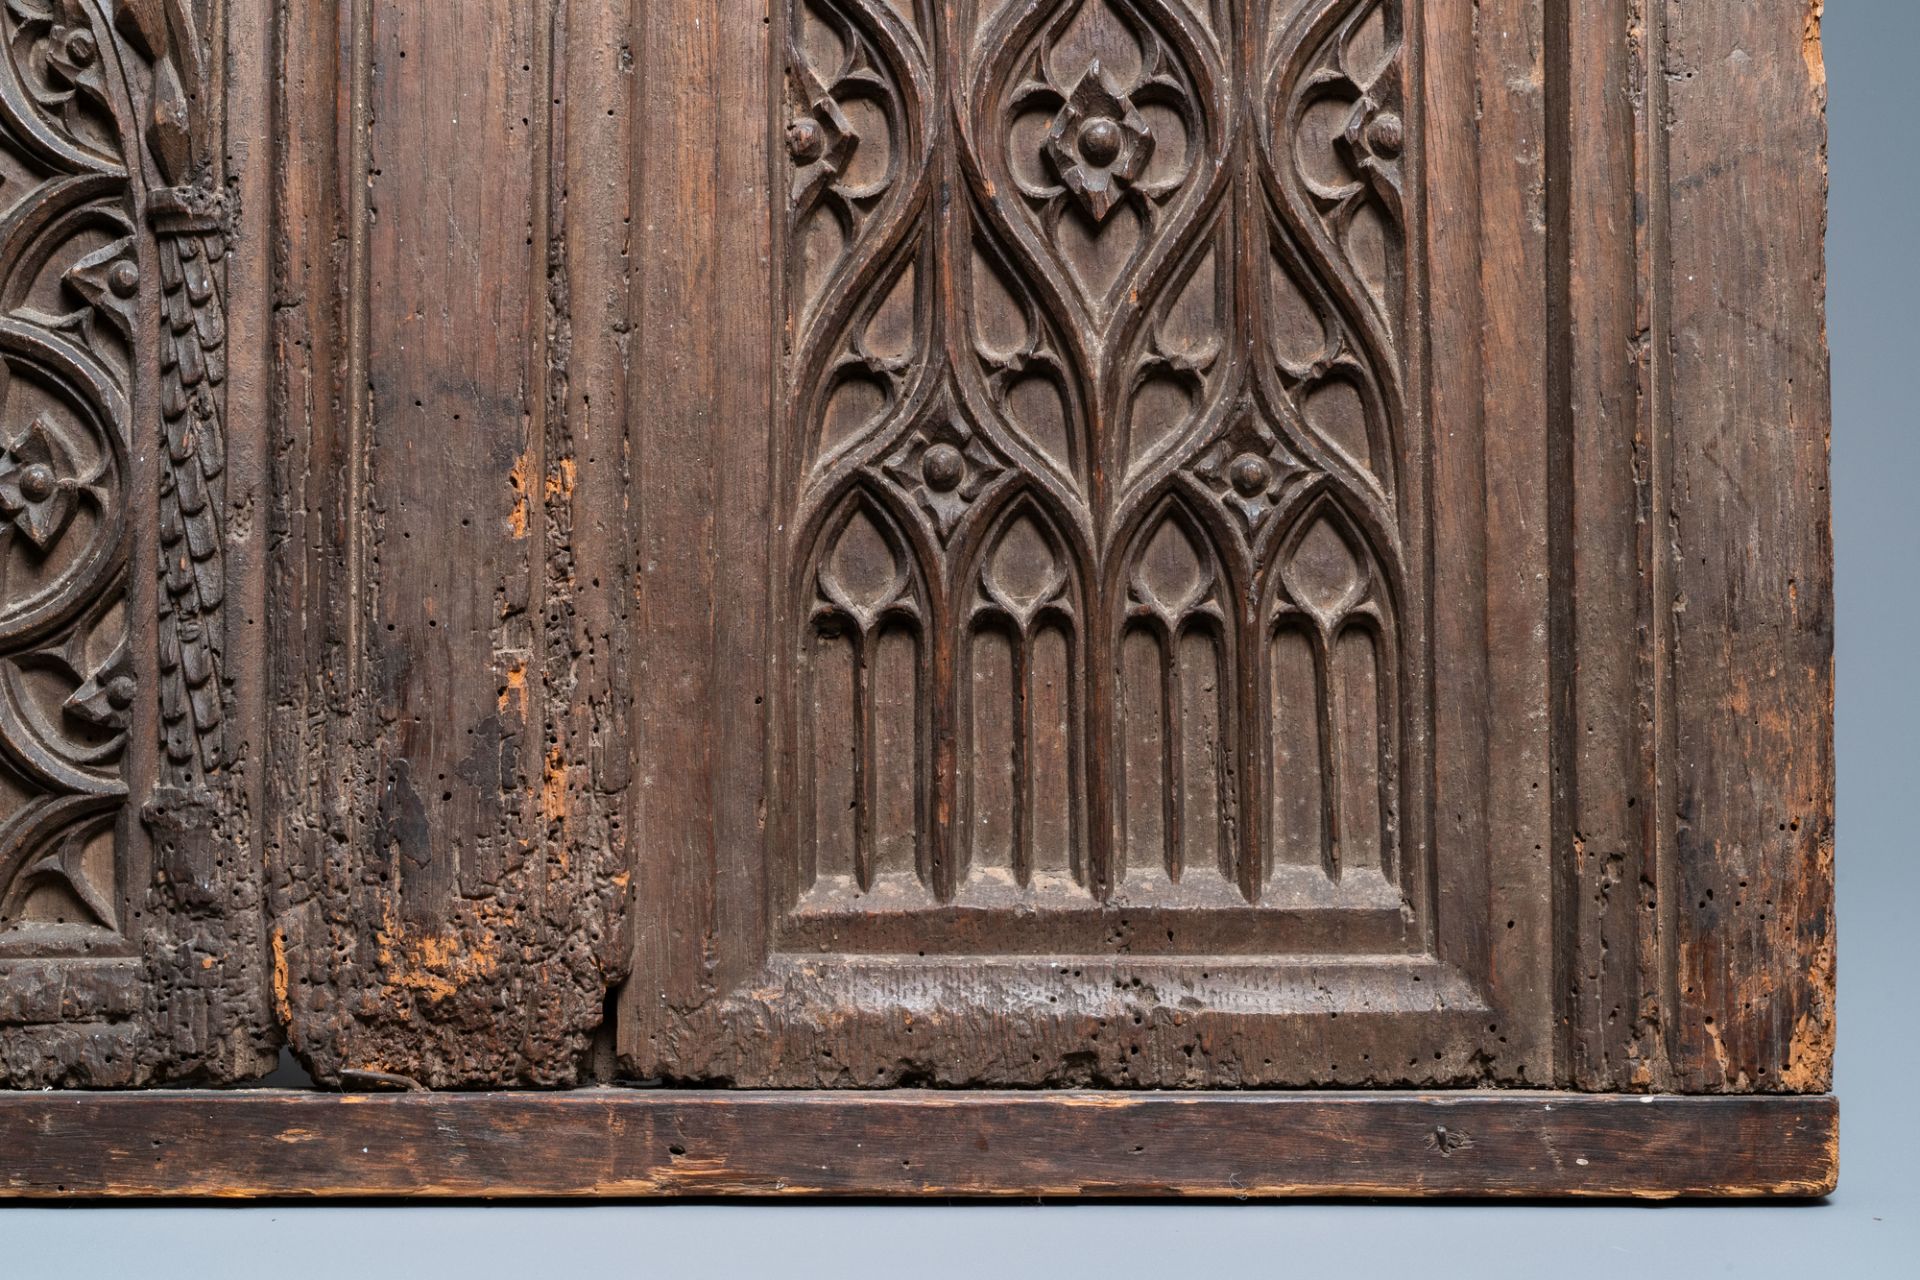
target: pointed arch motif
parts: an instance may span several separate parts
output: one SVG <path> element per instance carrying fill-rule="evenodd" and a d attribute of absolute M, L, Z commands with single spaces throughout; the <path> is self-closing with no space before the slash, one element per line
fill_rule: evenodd
<path fill-rule="evenodd" d="M 1026 888 L 1038 877 L 1085 886 L 1090 875 L 1086 851 L 1086 585 L 1078 565 L 1084 555 L 1030 492 L 1003 504 L 963 571 L 956 590 L 960 628 L 955 685 L 959 694 L 961 833 L 955 848 L 957 882 L 998 878 Z"/>
<path fill-rule="evenodd" d="M 1118 764 L 1114 882 L 1179 884 L 1195 876 L 1236 880 L 1239 795 L 1233 765 L 1242 731 L 1232 702 L 1240 660 L 1235 578 L 1207 526 L 1183 497 L 1171 492 L 1152 506 L 1119 559 L 1118 681 L 1113 730 Z"/>
<path fill-rule="evenodd" d="M 842 317 L 830 342 L 855 354 L 826 359 L 825 323 L 808 322 L 788 363 L 796 441 L 817 440 L 833 387 L 871 381 L 886 408 L 795 478 L 793 574 L 814 573 L 813 515 L 853 483 L 886 495 L 903 540 L 924 555 L 928 612 L 921 620 L 920 881 L 938 902 L 962 902 L 989 880 L 1028 897 L 1066 883 L 1083 899 L 1257 905 L 1278 862 L 1303 858 L 1281 819 L 1303 768 L 1339 793 L 1315 809 L 1311 861 L 1335 887 L 1361 863 L 1395 875 L 1403 674 L 1407 469 L 1418 462 L 1401 382 L 1408 243 L 1401 158 L 1415 145 L 1406 120 L 1406 0 L 1307 0 L 1279 7 L 1152 0 L 1049 0 L 969 10 L 894 5 L 854 22 L 865 40 L 901 47 L 870 66 L 906 78 L 859 92 L 926 105 L 924 136 L 897 179 L 940 198 L 874 193 L 861 242 L 829 275 L 812 314 Z M 908 243 L 915 253 L 917 354 L 894 367 L 869 359 L 861 333 L 891 303 Z M 1371 593 L 1320 619 L 1310 571 L 1328 536 L 1347 549 Z M 1292 635 L 1310 638 L 1304 720 L 1287 704 L 1281 664 Z M 1056 773 L 1063 841 L 1043 836 L 1038 798 Z M 1044 664 L 1061 663 L 1060 697 L 1037 719 Z M 792 12 L 861 5 L 878 0 L 789 0 Z M 819 201 L 817 184 L 793 200 L 795 218 Z M 798 154 L 796 183 L 826 181 Z M 804 133 L 818 105 L 794 115 Z"/>
<path fill-rule="evenodd" d="M 805 629 L 797 656 L 798 720 L 801 727 L 803 885 L 838 884 L 866 894 L 885 876 L 912 876 L 930 886 L 932 869 L 920 834 L 926 826 L 922 783 L 927 763 L 926 731 L 932 620 L 936 609 L 923 565 L 897 514 L 870 487 L 856 484 L 820 523 L 799 606 Z"/>
<path fill-rule="evenodd" d="M 1269 845 L 1275 863 L 1318 864 L 1332 880 L 1362 870 L 1393 880 L 1399 867 L 1400 643 L 1394 603 L 1397 593 L 1389 571 L 1330 487 L 1303 507 L 1277 548 L 1263 600 L 1266 676 L 1273 747 L 1268 762 L 1270 780 Z"/>
<path fill-rule="evenodd" d="M 244 794 L 234 775 L 237 735 L 227 658 L 227 339 L 225 264 L 231 221 L 203 61 L 219 49 L 187 0 L 16 0 L 0 12 L 0 459 L 0 897 L 0 959 L 101 965 L 100 999 L 59 1013 L 75 1022 L 63 1056 L 0 1049 L 0 1083 L 117 1085 L 194 1072 L 221 1079 L 260 1069 L 271 1039 L 255 964 L 265 923 Z M 219 970 L 180 959 L 185 951 L 232 958 Z"/>

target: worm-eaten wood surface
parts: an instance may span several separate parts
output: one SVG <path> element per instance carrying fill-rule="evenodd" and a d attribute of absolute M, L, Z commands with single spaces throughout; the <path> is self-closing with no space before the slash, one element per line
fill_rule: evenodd
<path fill-rule="evenodd" d="M 1824 1093 L 1833 1056 L 1831 602 L 1822 259 L 1824 102 L 1816 0 L 764 0 L 754 22 L 699 0 L 278 0 L 13 0 L 0 13 L 0 1086 L 103 1087 L 258 1078 L 284 1040 L 326 1089 L 552 1088 L 604 1082 L 748 1089 L 1572 1089 L 1603 1093 Z"/>
<path fill-rule="evenodd" d="M 629 607 L 625 481 L 630 428 L 626 406 L 627 176 L 623 167 L 629 77 L 617 32 L 591 7 L 524 3 L 335 5 L 329 1 L 282 8 L 287 51 L 279 103 L 290 127 L 277 198 L 283 246 L 273 407 L 280 432 L 282 554 L 274 587 L 273 948 L 274 994 L 298 1052 L 326 1083 L 365 1078 L 428 1086 L 565 1085 L 578 1079 L 611 986 L 629 961 L 621 926 L 629 866 Z"/>

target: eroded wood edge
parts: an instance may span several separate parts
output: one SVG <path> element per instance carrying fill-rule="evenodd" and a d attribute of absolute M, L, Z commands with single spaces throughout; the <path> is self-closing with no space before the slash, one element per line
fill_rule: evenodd
<path fill-rule="evenodd" d="M 621 9 L 556 0 L 446 10 L 288 0 L 279 6 L 276 313 L 277 554 L 272 602 L 276 763 L 269 806 L 275 1003 L 296 1050 L 323 1082 L 394 1076 L 430 1087 L 569 1084 L 578 1080 L 629 950 L 622 921 L 628 872 L 626 417 L 628 204 L 621 172 L 629 144 L 631 65 Z M 459 115 L 394 111 L 413 82 L 475 97 L 466 110 L 503 129 L 475 134 L 463 168 Z M 453 229 L 443 237 L 415 194 L 378 207 L 424 156 L 427 174 L 411 179 L 444 195 Z M 449 279 L 452 299 L 416 296 L 423 278 Z M 491 205 L 475 191 L 488 158 L 495 166 Z M 490 254 L 477 276 L 467 269 L 468 238 Z"/>
<path fill-rule="evenodd" d="M 1662 326 L 1672 456 L 1667 508 L 1654 516 L 1670 566 L 1671 595 L 1653 603 L 1671 619 L 1672 744 L 1665 766 L 1671 787 L 1670 899 L 1676 1008 L 1669 1029 L 1673 1088 L 1704 1092 L 1822 1092 L 1831 1082 L 1834 1040 L 1832 545 L 1828 477 L 1830 402 L 1824 300 L 1826 83 L 1818 36 L 1823 0 L 1714 0 L 1704 3 L 1667 2 L 1661 68 L 1668 128 L 1663 188 L 1669 222 Z"/>

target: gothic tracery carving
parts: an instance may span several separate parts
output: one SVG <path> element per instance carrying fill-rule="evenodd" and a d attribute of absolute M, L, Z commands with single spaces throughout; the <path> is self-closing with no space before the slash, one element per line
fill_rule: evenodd
<path fill-rule="evenodd" d="M 225 862 L 210 846 L 225 808 L 227 690 L 223 678 L 225 316 L 221 285 L 227 226 L 226 200 L 213 183 L 192 103 L 201 58 L 191 10 L 171 0 L 8 0 L 0 14 L 0 575 L 0 958 L 157 957 L 142 1028 L 186 1069 L 219 1049 L 187 1002 L 174 1008 L 174 986 L 246 984 L 246 966 L 202 963 L 225 952 L 237 899 L 219 888 Z M 77 1061 L 40 1063 L 52 1076 L 106 1084 L 139 1073 L 141 1053 L 114 1039 L 133 1024 L 115 1021 Z M 147 885 L 122 850 L 133 760 L 156 761 L 140 812 L 155 838 L 155 876 Z M 131 560 L 137 528 L 149 529 L 156 564 Z M 156 574 L 156 590 L 135 590 L 130 575 Z M 154 742 L 134 742 L 135 724 L 153 724 Z"/>
<path fill-rule="evenodd" d="M 1403 0 L 1304 0 L 1272 7 L 1159 0 L 1076 0 L 944 10 L 872 0 L 796 0 L 790 9 L 789 418 L 794 474 L 791 564 L 805 633 L 792 703 L 806 742 L 826 743 L 809 795 L 851 796 L 851 891 L 872 891 L 878 867 L 896 866 L 929 902 L 959 899 L 1002 877 L 1032 892 L 1054 869 L 1083 896 L 1155 895 L 1218 876 L 1245 901 L 1259 901 L 1280 863 L 1319 868 L 1328 878 L 1397 875 L 1403 522 L 1395 494 L 1409 453 L 1399 342 L 1405 298 L 1403 158 L 1414 145 L 1404 107 Z M 824 588 L 851 511 L 915 588 L 910 657 L 883 665 Z M 836 810 L 811 802 L 799 836 L 818 891 L 832 875 L 817 851 Z M 882 755 L 888 715 L 933 727 L 907 758 Z M 849 644 L 853 674 L 820 683 L 822 648 Z"/>

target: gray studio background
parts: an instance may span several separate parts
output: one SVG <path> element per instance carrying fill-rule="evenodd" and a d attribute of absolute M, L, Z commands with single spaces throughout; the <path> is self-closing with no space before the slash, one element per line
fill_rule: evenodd
<path fill-rule="evenodd" d="M 292 1277 L 759 1277 L 928 1280 L 1141 1275 L 1519 1277 L 1795 1276 L 1822 1279 L 1919 1275 L 1920 1043 L 1914 1025 L 1920 979 L 1920 858 L 1912 820 L 1920 804 L 1920 495 L 1920 214 L 1920 159 L 1909 96 L 1920 73 L 1920 0 L 1830 0 L 1826 17 L 1831 119 L 1830 325 L 1834 375 L 1833 490 L 1838 566 L 1838 674 L 1841 1188 L 1827 1204 L 1807 1207 L 1217 1206 L 861 1206 L 663 1205 L 545 1208 L 241 1208 L 0 1210 L 0 1280 L 137 1275 L 157 1280 Z"/>

